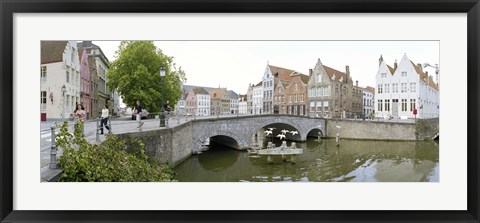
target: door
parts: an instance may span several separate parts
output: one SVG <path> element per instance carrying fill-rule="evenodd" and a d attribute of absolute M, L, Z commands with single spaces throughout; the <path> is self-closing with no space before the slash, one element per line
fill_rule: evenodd
<path fill-rule="evenodd" d="M 398 119 L 398 99 L 393 99 L 392 102 L 393 102 L 392 105 L 392 117 L 396 119 Z"/>

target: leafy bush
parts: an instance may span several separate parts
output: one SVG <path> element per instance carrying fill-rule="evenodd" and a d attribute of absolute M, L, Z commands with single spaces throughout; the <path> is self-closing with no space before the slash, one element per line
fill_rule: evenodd
<path fill-rule="evenodd" d="M 173 172 L 171 166 L 167 164 L 159 165 L 153 160 L 149 160 L 148 156 L 145 153 L 144 144 L 140 140 L 131 138 L 126 141 L 120 139 L 113 135 L 107 135 L 107 140 L 98 145 L 91 144 L 83 138 L 83 123 L 76 124 L 73 137 L 68 131 L 67 122 L 64 122 L 56 139 L 58 145 L 64 149 L 64 153 L 59 159 L 58 166 L 64 169 L 59 181 L 82 182 L 158 182 L 175 181 Z M 129 149 L 127 152 L 127 145 Z"/>

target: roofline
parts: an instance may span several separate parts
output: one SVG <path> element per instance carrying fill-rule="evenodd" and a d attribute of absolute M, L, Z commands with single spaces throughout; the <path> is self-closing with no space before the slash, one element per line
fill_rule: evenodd
<path fill-rule="evenodd" d="M 65 62 L 62 60 L 58 61 L 54 61 L 41 63 L 41 65 L 45 64 L 49 64 L 54 63 Z"/>

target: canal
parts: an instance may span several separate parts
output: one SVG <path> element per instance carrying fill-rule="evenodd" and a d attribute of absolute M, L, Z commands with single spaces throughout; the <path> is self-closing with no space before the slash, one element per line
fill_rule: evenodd
<path fill-rule="evenodd" d="M 281 157 L 275 157 L 273 164 L 268 164 L 266 156 L 249 155 L 246 151 L 239 151 L 219 146 L 215 146 L 200 154 L 192 156 L 175 167 L 177 178 L 180 182 L 312 182 L 439 182 L 439 148 L 438 141 L 377 141 L 343 140 L 338 148 L 334 139 L 323 139 L 319 141 L 315 139 L 311 139 L 306 142 L 297 142 L 297 148 L 303 148 L 303 154 L 297 156 L 297 163 L 293 164 L 289 162 L 282 161 Z M 278 146 L 282 143 L 279 141 L 273 142 Z"/>

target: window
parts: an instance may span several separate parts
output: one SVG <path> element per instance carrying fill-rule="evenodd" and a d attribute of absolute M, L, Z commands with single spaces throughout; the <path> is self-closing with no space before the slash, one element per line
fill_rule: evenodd
<path fill-rule="evenodd" d="M 378 111 L 382 111 L 383 109 L 382 108 L 382 104 L 383 106 L 382 100 L 378 100 Z"/>
<path fill-rule="evenodd" d="M 403 71 L 405 72 L 401 72 L 401 76 L 403 77 L 407 77 L 407 72 Z"/>
<path fill-rule="evenodd" d="M 313 102 L 312 100 L 310 103 L 310 112 L 314 112 L 315 104 L 314 100 Z"/>
<path fill-rule="evenodd" d="M 46 109 L 47 99 L 46 95 L 46 91 L 41 91 L 41 110 L 45 110 Z"/>
<path fill-rule="evenodd" d="M 41 81 L 44 82 L 47 80 L 47 67 L 45 66 L 41 66 Z"/>
<path fill-rule="evenodd" d="M 72 47 L 71 56 L 71 62 L 73 65 L 74 61 L 75 49 Z"/>
<path fill-rule="evenodd" d="M 410 83 L 410 92 L 416 92 L 416 83 Z"/>
<path fill-rule="evenodd" d="M 410 111 L 414 111 L 413 110 L 416 106 L 416 99 L 410 99 Z"/>
<path fill-rule="evenodd" d="M 321 81 L 321 75 L 319 74 L 317 74 L 317 78 L 316 79 L 317 83 L 321 83 L 322 79 Z"/>
<path fill-rule="evenodd" d="M 381 78 L 386 78 L 386 73 L 381 73 Z"/>
<path fill-rule="evenodd" d="M 379 94 L 383 93 L 383 86 L 384 85 L 380 84 L 378 86 L 378 92 Z"/>
<path fill-rule="evenodd" d="M 308 92 L 308 96 L 311 97 L 315 97 L 315 93 L 314 95 L 315 91 L 314 93 L 314 88 L 310 88 Z"/>
<path fill-rule="evenodd" d="M 298 101 L 298 94 L 295 94 L 294 97 L 294 102 L 297 103 Z"/>
<path fill-rule="evenodd" d="M 304 102 L 304 93 L 301 93 L 300 96 L 300 102 Z"/>
<path fill-rule="evenodd" d="M 316 90 L 316 95 L 317 97 L 322 96 L 321 87 L 317 87 Z"/>
<path fill-rule="evenodd" d="M 393 83 L 392 86 L 392 93 L 398 93 L 398 83 Z"/>
<path fill-rule="evenodd" d="M 406 93 L 407 91 L 407 83 L 401 83 L 401 93 Z"/>
<path fill-rule="evenodd" d="M 294 90 L 297 91 L 298 89 L 298 84 L 296 82 L 294 85 Z"/>
<path fill-rule="evenodd" d="M 304 115 L 304 110 L 303 112 L 304 107 L 302 105 L 300 108 L 300 115 Z"/>
<path fill-rule="evenodd" d="M 289 103 L 292 103 L 292 95 L 289 95 Z"/>
<path fill-rule="evenodd" d="M 385 84 L 385 93 L 389 93 L 389 88 L 390 84 Z"/>
<path fill-rule="evenodd" d="M 391 100 L 387 99 L 385 101 L 385 111 L 390 111 L 390 101 Z"/>
<path fill-rule="evenodd" d="M 69 69 L 67 69 L 66 74 L 66 82 L 69 83 L 70 83 L 70 74 Z"/>
<path fill-rule="evenodd" d="M 330 90 L 329 86 L 327 86 L 323 88 L 324 90 L 324 94 L 322 95 L 326 96 L 330 96 Z"/>
<path fill-rule="evenodd" d="M 324 107 L 328 107 L 329 105 L 328 101 L 324 101 L 323 106 Z"/>
<path fill-rule="evenodd" d="M 407 99 L 401 99 L 402 105 L 402 111 L 407 111 Z"/>

